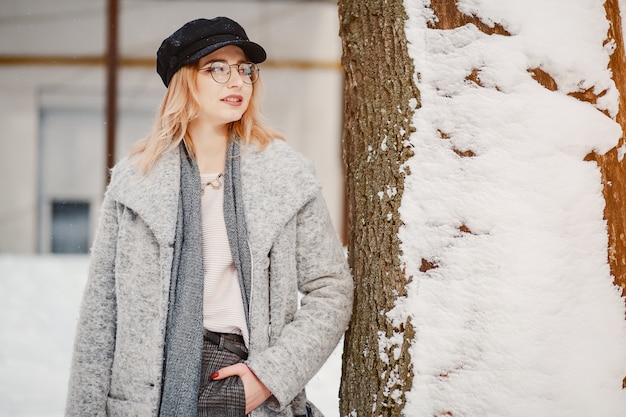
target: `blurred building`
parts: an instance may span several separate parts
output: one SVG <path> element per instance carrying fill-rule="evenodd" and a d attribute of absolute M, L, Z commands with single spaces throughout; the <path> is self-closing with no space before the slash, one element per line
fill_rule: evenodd
<path fill-rule="evenodd" d="M 106 88 L 107 0 L 1 0 L 0 15 L 0 253 L 87 253 L 91 241 L 106 180 L 105 132 Z M 125 155 L 133 142 L 144 136 L 151 128 L 155 111 L 165 90 L 154 68 L 154 55 L 162 40 L 187 21 L 200 17 L 228 16 L 242 23 L 250 37 L 265 47 L 269 60 L 260 66 L 266 92 L 263 108 L 268 124 L 285 134 L 290 143 L 313 160 L 323 184 L 325 196 L 338 232 L 342 226 L 343 188 L 340 140 L 342 105 L 342 74 L 339 63 L 341 52 L 335 1 L 233 1 L 119 0 L 116 160 Z"/>

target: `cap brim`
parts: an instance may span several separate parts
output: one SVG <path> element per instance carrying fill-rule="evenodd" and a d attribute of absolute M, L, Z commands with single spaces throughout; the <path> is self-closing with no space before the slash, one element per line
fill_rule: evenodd
<path fill-rule="evenodd" d="M 246 40 L 229 40 L 217 43 L 216 43 L 201 49 L 188 57 L 182 60 L 182 64 L 189 64 L 197 61 L 203 57 L 226 46 L 232 45 L 240 47 L 249 60 L 254 63 L 260 63 L 266 60 L 266 52 L 261 46 L 253 42 Z"/>

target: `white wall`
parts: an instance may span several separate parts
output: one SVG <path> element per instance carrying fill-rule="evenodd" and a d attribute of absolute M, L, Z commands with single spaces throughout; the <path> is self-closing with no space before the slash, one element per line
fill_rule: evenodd
<path fill-rule="evenodd" d="M 35 241 L 37 234 L 37 154 L 38 150 L 37 141 L 38 124 L 36 96 L 34 89 L 15 89 L 9 87 L 0 89 L 0 253 L 9 251 L 21 253 L 32 252 L 35 248 Z"/>

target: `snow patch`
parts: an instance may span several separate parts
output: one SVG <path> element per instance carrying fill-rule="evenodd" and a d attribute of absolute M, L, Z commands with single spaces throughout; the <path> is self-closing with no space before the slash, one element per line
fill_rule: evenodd
<path fill-rule="evenodd" d="M 488 35 L 471 25 L 444 31 L 426 28 L 434 18 L 428 0 L 405 0 L 409 54 L 414 60 L 421 102 L 412 123 L 417 130 L 409 136 L 414 155 L 406 164 L 412 174 L 406 177 L 400 212 L 403 225 L 399 233 L 406 272 L 412 278 L 405 298 L 399 299 L 387 318 L 397 323 L 410 318 L 417 335 L 410 348 L 415 378 L 404 410 L 406 417 L 431 417 L 449 409 L 456 416 L 586 416 L 622 417 L 626 409 L 626 392 L 620 387 L 626 372 L 626 332 L 624 300 L 613 283 L 607 260 L 607 236 L 600 171 L 594 163 L 583 161 L 590 152 L 604 153 L 618 144 L 622 131 L 613 118 L 617 111 L 618 94 L 607 66 L 614 45 L 603 45 L 608 27 L 602 2 L 590 0 L 459 0 L 459 9 L 478 16 L 487 25 L 501 24 L 512 36 Z M 528 69 L 539 68 L 552 76 L 559 88 L 552 92 L 535 81 Z M 587 90 L 602 95 L 595 106 L 567 94 Z M 621 161 L 626 151 L 626 144 L 617 150 Z M 470 80 L 471 73 L 477 75 L 480 85 Z"/>

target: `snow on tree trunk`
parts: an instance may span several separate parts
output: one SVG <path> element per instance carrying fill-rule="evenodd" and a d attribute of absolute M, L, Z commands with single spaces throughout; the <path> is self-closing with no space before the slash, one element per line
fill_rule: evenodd
<path fill-rule="evenodd" d="M 405 295 L 406 278 L 400 259 L 398 232 L 401 223 L 398 212 L 404 185 L 405 170 L 403 164 L 411 154 L 407 142 L 418 93 L 412 81 L 413 65 L 408 56 L 404 28 L 406 15 L 401 0 L 379 1 L 339 0 L 340 28 L 344 52 L 342 62 L 345 72 L 345 127 L 343 141 L 344 156 L 347 162 L 347 195 L 350 225 L 348 235 L 349 259 L 355 279 L 355 310 L 350 328 L 346 335 L 340 408 L 342 415 L 374 415 L 399 416 L 404 402 L 404 391 L 411 386 L 410 358 L 407 345 L 413 336 L 411 323 L 407 320 L 394 326 L 387 320 L 386 313 L 391 310 L 397 297 Z"/>
<path fill-rule="evenodd" d="M 344 152 L 348 168 L 348 202 L 350 210 L 349 256 L 357 287 L 353 322 L 346 338 L 340 414 L 355 416 L 461 417 L 516 416 L 618 417 L 626 414 L 626 392 L 621 387 L 626 370 L 626 328 L 624 303 L 613 281 L 624 288 L 626 262 L 624 156 L 626 149 L 620 126 L 624 127 L 624 58 L 618 2 L 589 0 L 417 0 L 369 2 L 339 0 L 340 28 L 344 51 L 342 61 L 346 75 Z"/>

